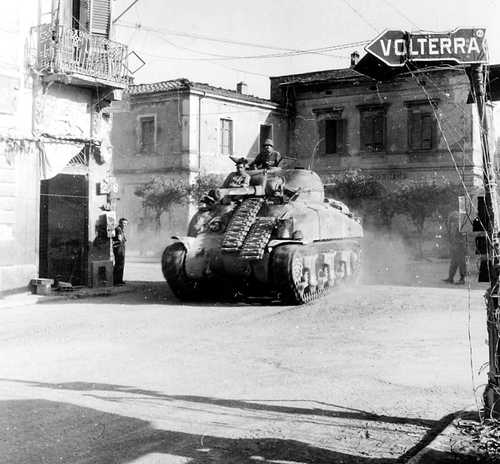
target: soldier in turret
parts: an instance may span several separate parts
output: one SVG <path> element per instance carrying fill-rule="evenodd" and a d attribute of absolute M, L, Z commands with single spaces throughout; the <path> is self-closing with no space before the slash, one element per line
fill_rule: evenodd
<path fill-rule="evenodd" d="M 265 139 L 263 146 L 263 151 L 261 151 L 250 165 L 250 169 L 268 169 L 273 167 L 277 167 L 281 162 L 282 158 L 279 152 L 273 149 L 273 143 L 272 139 Z"/>
<path fill-rule="evenodd" d="M 223 188 L 249 187 L 250 182 L 250 175 L 246 171 L 246 167 L 248 163 L 247 159 L 242 157 L 238 159 L 231 157 L 231 159 L 235 162 L 236 166 L 236 171 L 230 174 L 223 184 Z"/>

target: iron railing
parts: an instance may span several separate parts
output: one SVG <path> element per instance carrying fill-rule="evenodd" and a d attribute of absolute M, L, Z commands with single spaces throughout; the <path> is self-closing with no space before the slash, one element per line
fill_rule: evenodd
<path fill-rule="evenodd" d="M 84 75 L 99 80 L 125 85 L 129 82 L 130 73 L 127 67 L 127 59 L 128 51 L 127 46 L 110 40 L 100 36 L 62 26 L 55 26 L 51 24 L 44 24 L 35 27 L 33 37 L 38 44 L 35 55 L 37 70 L 43 72 Z"/>

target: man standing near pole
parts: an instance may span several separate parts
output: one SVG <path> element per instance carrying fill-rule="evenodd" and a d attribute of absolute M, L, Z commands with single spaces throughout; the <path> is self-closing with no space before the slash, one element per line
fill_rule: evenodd
<path fill-rule="evenodd" d="M 465 285 L 466 267 L 466 256 L 467 250 L 465 234 L 460 229 L 460 224 L 459 215 L 456 211 L 449 215 L 447 227 L 449 236 L 450 257 L 451 259 L 449 269 L 448 278 L 443 281 L 449 283 L 454 283 L 454 277 L 458 268 L 459 271 L 460 279 L 455 283 Z"/>
<path fill-rule="evenodd" d="M 127 239 L 126 236 L 126 229 L 128 225 L 128 221 L 126 218 L 121 218 L 119 221 L 119 225 L 115 229 L 113 239 L 114 268 L 113 271 L 113 281 L 115 286 L 120 286 L 125 285 L 123 278 L 124 269 L 125 261 L 125 247 Z"/>

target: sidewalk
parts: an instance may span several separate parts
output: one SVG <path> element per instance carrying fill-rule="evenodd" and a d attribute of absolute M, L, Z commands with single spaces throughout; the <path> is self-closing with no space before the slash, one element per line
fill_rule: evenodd
<path fill-rule="evenodd" d="M 0 309 L 5 308 L 33 305 L 40 303 L 40 302 L 55 301 L 66 299 L 75 299 L 93 297 L 108 296 L 135 291 L 134 290 L 138 287 L 133 284 L 129 284 L 122 287 L 110 287 L 88 288 L 83 288 L 70 291 L 66 291 L 62 292 L 58 291 L 53 291 L 47 295 L 42 295 L 34 294 L 28 291 L 17 293 L 0 298 Z"/>
<path fill-rule="evenodd" d="M 105 296 L 110 296 L 135 291 L 143 284 L 149 282 L 165 282 L 164 278 L 161 271 L 161 264 L 157 259 L 147 259 L 145 260 L 131 260 L 126 262 L 124 277 L 128 285 L 116 287 L 81 288 L 70 291 L 54 291 L 47 295 L 42 295 L 32 294 L 29 290 L 0 297 L 0 308 L 17 307 L 21 306 L 38 304 L 40 302 L 55 301 L 63 299 L 75 299 Z"/>

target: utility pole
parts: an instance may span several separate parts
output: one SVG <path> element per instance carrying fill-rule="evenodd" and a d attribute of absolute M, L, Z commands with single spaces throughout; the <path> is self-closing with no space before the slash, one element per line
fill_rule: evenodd
<path fill-rule="evenodd" d="M 489 352 L 489 363 L 488 382 L 483 395 L 485 408 L 489 416 L 500 417 L 500 342 L 499 335 L 500 323 L 499 300 L 499 272 L 500 268 L 499 230 L 499 225 L 497 185 L 494 161 L 490 152 L 488 116 L 486 110 L 486 82 L 485 75 L 486 71 L 484 65 L 476 64 L 471 66 L 469 75 L 480 121 L 483 170 L 483 178 L 485 194 L 485 207 L 486 211 L 485 218 L 481 218 L 486 235 L 487 264 L 490 286 L 486 294 L 487 325 Z"/>

